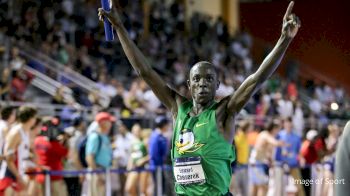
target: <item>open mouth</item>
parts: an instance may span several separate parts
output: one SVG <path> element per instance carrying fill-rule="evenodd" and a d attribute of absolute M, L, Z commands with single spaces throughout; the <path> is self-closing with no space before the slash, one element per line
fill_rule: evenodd
<path fill-rule="evenodd" d="M 208 95 L 210 93 L 206 92 L 199 92 L 199 95 L 204 96 L 204 95 Z"/>

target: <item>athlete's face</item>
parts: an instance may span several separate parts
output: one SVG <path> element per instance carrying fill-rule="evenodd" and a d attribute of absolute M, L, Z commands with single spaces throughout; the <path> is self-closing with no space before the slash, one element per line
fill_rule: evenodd
<path fill-rule="evenodd" d="M 199 104 L 205 104 L 213 100 L 215 96 L 216 90 L 217 90 L 219 86 L 219 82 L 214 68 L 210 63 L 206 62 L 199 62 L 194 65 L 190 71 L 190 77 L 188 81 L 187 81 L 189 89 L 190 89 L 191 95 L 195 102 Z"/>

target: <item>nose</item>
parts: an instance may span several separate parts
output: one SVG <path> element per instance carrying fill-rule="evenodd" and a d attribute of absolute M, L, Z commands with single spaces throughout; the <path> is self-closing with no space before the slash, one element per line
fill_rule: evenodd
<path fill-rule="evenodd" d="M 201 87 L 207 87 L 207 83 L 205 79 L 203 77 L 201 80 L 200 78 L 199 85 Z"/>

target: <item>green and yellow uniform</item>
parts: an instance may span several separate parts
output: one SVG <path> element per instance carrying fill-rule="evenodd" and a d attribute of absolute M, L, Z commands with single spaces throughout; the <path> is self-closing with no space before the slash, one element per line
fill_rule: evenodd
<path fill-rule="evenodd" d="M 134 165 L 138 162 L 137 161 L 146 156 L 147 156 L 147 150 L 145 145 L 142 140 L 137 140 L 133 142 L 132 147 L 131 157 Z"/>
<path fill-rule="evenodd" d="M 172 151 L 171 149 L 175 181 L 175 190 L 177 194 L 182 195 L 196 196 L 205 195 L 215 196 L 220 195 L 225 195 L 228 191 L 231 179 L 231 164 L 235 159 L 235 155 L 233 147 L 230 143 L 228 143 L 218 129 L 218 126 L 216 122 L 216 109 L 219 104 L 215 102 L 200 114 L 196 116 L 192 117 L 188 115 L 192 108 L 193 107 L 192 102 L 188 101 L 181 105 L 179 108 L 174 129 L 172 147 Z"/>

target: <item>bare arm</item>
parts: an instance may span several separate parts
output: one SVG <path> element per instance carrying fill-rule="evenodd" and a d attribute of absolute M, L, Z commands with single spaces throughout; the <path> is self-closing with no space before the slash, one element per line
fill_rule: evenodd
<path fill-rule="evenodd" d="M 265 135 L 265 136 L 267 143 L 268 143 L 276 147 L 281 146 L 285 145 L 284 144 L 284 142 L 282 141 L 277 140 L 277 139 L 272 136 L 268 134 Z"/>
<path fill-rule="evenodd" d="M 20 177 L 20 175 L 18 169 L 16 168 L 15 161 L 15 156 L 16 150 L 18 147 L 20 143 L 20 138 L 21 138 L 19 133 L 18 130 L 13 130 L 11 133 L 10 131 L 6 138 L 6 142 L 4 152 L 5 159 L 9 169 L 14 175 L 18 180 Z"/>
<path fill-rule="evenodd" d="M 130 38 L 126 30 L 121 21 L 116 8 L 116 1 L 113 1 L 113 7 L 110 13 L 105 12 L 102 8 L 98 9 L 99 13 L 100 20 L 104 20 L 102 16 L 105 16 L 111 22 L 113 26 L 116 30 L 120 41 L 124 51 L 129 61 L 134 69 L 141 78 L 143 78 L 163 104 L 175 114 L 177 113 L 177 105 L 184 99 L 180 95 L 169 87 L 164 81 L 152 68 L 148 63 L 145 57 L 136 45 Z"/>
<path fill-rule="evenodd" d="M 96 170 L 97 169 L 97 165 L 95 161 L 95 156 L 94 154 L 90 154 L 86 156 L 86 160 L 89 168 L 93 170 Z"/>
<path fill-rule="evenodd" d="M 246 79 L 232 96 L 231 96 L 227 106 L 227 111 L 229 114 L 233 114 L 237 113 L 241 110 L 251 97 L 272 74 L 276 70 L 282 59 L 290 43 L 297 33 L 300 26 L 300 21 L 295 15 L 291 13 L 294 3 L 295 2 L 291 2 L 288 7 L 283 19 L 283 23 L 282 32 L 281 36 L 273 49 L 270 53 L 264 60 L 256 72 L 251 75 Z"/>

